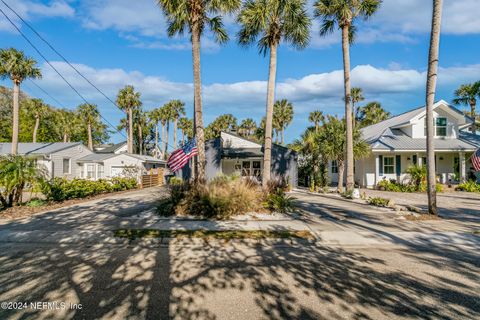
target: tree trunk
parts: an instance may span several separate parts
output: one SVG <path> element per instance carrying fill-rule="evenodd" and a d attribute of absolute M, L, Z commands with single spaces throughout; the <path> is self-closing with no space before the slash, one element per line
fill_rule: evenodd
<path fill-rule="evenodd" d="M 170 122 L 168 120 L 166 124 L 166 129 L 165 144 L 165 148 L 164 155 L 166 156 L 168 152 L 168 148 L 169 134 L 169 126 Z"/>
<path fill-rule="evenodd" d="M 64 133 L 63 137 L 63 141 L 65 144 L 68 140 L 68 136 L 67 133 Z"/>
<path fill-rule="evenodd" d="M 128 111 L 128 138 L 127 145 L 128 153 L 133 154 L 133 112 L 132 108 L 129 108 Z"/>
<path fill-rule="evenodd" d="M 195 181 L 202 183 L 205 181 L 205 166 L 206 164 L 205 149 L 204 130 L 202 108 L 201 85 L 200 51 L 200 31 L 198 22 L 194 22 L 192 26 L 192 50 L 193 62 L 194 84 L 194 106 L 195 136 L 198 149 L 198 157 Z"/>
<path fill-rule="evenodd" d="M 285 128 L 282 128 L 281 131 L 281 145 L 284 145 L 284 132 Z"/>
<path fill-rule="evenodd" d="M 87 124 L 88 138 L 88 147 L 92 152 L 93 150 L 93 145 L 92 132 L 92 128 L 91 123 L 89 123 Z"/>
<path fill-rule="evenodd" d="M 35 124 L 33 132 L 32 142 L 35 143 L 37 142 L 37 133 L 39 126 L 40 122 L 40 119 L 37 115 L 35 118 Z"/>
<path fill-rule="evenodd" d="M 342 26 L 342 49 L 343 53 L 344 75 L 345 106 L 346 135 L 346 185 L 347 191 L 352 191 L 354 187 L 354 166 L 353 143 L 352 113 L 351 102 L 350 66 L 349 41 L 349 25 Z"/>
<path fill-rule="evenodd" d="M 158 122 L 157 124 L 156 122 L 155 127 L 155 149 L 158 150 L 159 138 Z"/>
<path fill-rule="evenodd" d="M 474 100 L 470 102 L 471 112 L 471 117 L 473 118 L 473 122 L 471 128 L 473 134 L 476 134 L 476 101 Z"/>
<path fill-rule="evenodd" d="M 438 66 L 440 33 L 442 9 L 442 0 L 434 0 L 433 3 L 432 26 L 431 33 L 427 75 L 426 92 L 427 136 L 427 183 L 428 205 L 428 210 L 430 214 L 437 215 L 436 192 L 436 176 L 435 161 L 434 138 L 434 130 L 433 107 L 435 96 Z"/>
<path fill-rule="evenodd" d="M 161 124 L 162 128 L 162 146 L 161 150 L 162 154 L 162 158 L 165 159 L 165 146 L 166 148 L 165 139 L 165 126 L 162 122 Z"/>
<path fill-rule="evenodd" d="M 355 104 L 352 101 L 352 128 L 355 128 L 356 123 L 356 119 L 357 111 Z"/>
<path fill-rule="evenodd" d="M 337 190 L 339 193 L 343 193 L 344 177 L 345 165 L 343 161 L 337 161 L 338 167 L 338 177 Z"/>
<path fill-rule="evenodd" d="M 276 73 L 277 65 L 277 45 L 273 44 L 270 48 L 269 76 L 268 82 L 267 95 L 266 111 L 265 132 L 264 152 L 262 184 L 264 188 L 268 185 L 267 184 L 271 177 L 271 160 L 272 138 L 273 111 L 275 92 Z"/>
<path fill-rule="evenodd" d="M 138 152 L 141 156 L 143 153 L 143 131 L 142 127 L 140 123 L 138 123 Z"/>
<path fill-rule="evenodd" d="M 16 155 L 18 151 L 18 147 L 19 125 L 19 100 L 20 82 L 14 80 L 13 83 L 13 123 L 12 130 L 13 128 L 12 137 L 11 154 Z"/>
<path fill-rule="evenodd" d="M 174 137 L 173 135 L 174 141 L 174 148 L 176 151 L 177 147 L 177 140 L 178 120 L 176 117 L 174 120 Z"/>

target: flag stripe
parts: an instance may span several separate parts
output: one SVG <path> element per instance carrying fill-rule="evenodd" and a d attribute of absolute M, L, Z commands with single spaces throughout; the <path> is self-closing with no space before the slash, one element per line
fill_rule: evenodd
<path fill-rule="evenodd" d="M 188 163 L 189 159 L 198 154 L 198 150 L 196 144 L 195 138 L 186 143 L 184 146 L 176 150 L 169 156 L 167 164 L 171 171 L 175 172 L 184 167 Z"/>

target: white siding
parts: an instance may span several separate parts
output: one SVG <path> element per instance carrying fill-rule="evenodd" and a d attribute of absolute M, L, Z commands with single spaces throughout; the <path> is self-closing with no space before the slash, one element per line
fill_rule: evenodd
<path fill-rule="evenodd" d="M 145 169 L 141 160 L 135 158 L 127 155 L 122 154 L 118 154 L 120 155 L 104 160 L 104 177 L 107 178 L 111 177 L 112 167 L 130 167 L 134 166 L 138 168 L 139 168 L 139 173 L 141 173 L 145 171 Z"/>
<path fill-rule="evenodd" d="M 53 166 L 53 177 L 65 177 L 69 179 L 73 179 L 75 177 L 79 177 L 80 167 L 77 162 L 77 160 L 90 154 L 93 152 L 91 151 L 83 145 L 81 144 L 51 154 L 51 159 Z M 71 159 L 70 164 L 70 174 L 63 174 L 63 159 Z"/>

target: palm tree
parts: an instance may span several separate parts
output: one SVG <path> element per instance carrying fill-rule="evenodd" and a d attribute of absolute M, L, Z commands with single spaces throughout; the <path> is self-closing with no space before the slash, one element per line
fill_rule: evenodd
<path fill-rule="evenodd" d="M 168 21 L 168 33 L 170 37 L 176 34 L 182 35 L 187 29 L 191 36 L 193 63 L 194 87 L 194 107 L 195 135 L 198 148 L 198 156 L 197 167 L 195 171 L 196 180 L 200 182 L 205 182 L 205 164 L 206 166 L 204 132 L 201 91 L 200 45 L 201 37 L 208 26 L 215 38 L 218 43 L 224 43 L 228 41 L 228 36 L 226 31 L 223 27 L 223 23 L 221 14 L 229 14 L 235 12 L 240 6 L 241 0 L 158 0 L 158 4 L 162 9 L 166 16 Z"/>
<path fill-rule="evenodd" d="M 160 116 L 160 120 L 162 127 L 162 154 L 166 157 L 168 149 L 168 139 L 169 123 L 171 119 L 170 109 L 169 108 L 167 104 L 164 104 L 159 110 Z"/>
<path fill-rule="evenodd" d="M 33 116 L 35 120 L 35 124 L 33 129 L 32 142 L 35 143 L 37 142 L 37 135 L 40 124 L 41 119 L 46 115 L 49 109 L 47 105 L 45 105 L 41 99 L 30 99 L 27 103 L 26 105 L 28 113 L 29 113 Z"/>
<path fill-rule="evenodd" d="M 174 137 L 173 135 L 174 143 L 174 149 L 177 149 L 177 138 L 178 124 L 178 120 L 181 116 L 185 115 L 185 103 L 179 100 L 173 100 L 169 102 L 171 113 L 172 119 L 174 123 Z"/>
<path fill-rule="evenodd" d="M 36 67 L 37 62 L 33 59 L 24 55 L 24 53 L 13 48 L 7 49 L 0 49 L 0 79 L 10 78 L 13 83 L 13 124 L 11 153 L 15 155 L 18 150 L 19 122 L 19 102 L 20 86 L 23 81 L 28 78 L 35 79 L 41 78 L 41 70 Z"/>
<path fill-rule="evenodd" d="M 284 132 L 287 126 L 292 122 L 293 118 L 293 104 L 285 99 L 281 99 L 283 100 L 276 101 L 274 105 L 274 109 L 273 114 L 274 121 L 273 122 L 277 124 L 277 128 L 280 134 L 280 142 L 283 146 L 284 142 Z"/>
<path fill-rule="evenodd" d="M 241 121 L 239 128 L 239 134 L 244 137 L 249 138 L 254 134 L 257 128 L 257 126 L 254 120 L 250 118 L 248 118 Z"/>
<path fill-rule="evenodd" d="M 207 126 L 206 131 L 206 137 L 207 139 L 211 139 L 219 137 L 221 134 L 221 132 L 227 132 L 236 130 L 237 126 L 237 119 L 231 114 L 225 114 L 218 116 L 214 121 Z"/>
<path fill-rule="evenodd" d="M 464 84 L 459 87 L 455 92 L 455 98 L 453 101 L 454 104 L 459 105 L 470 105 L 471 111 L 470 115 L 474 120 L 471 127 L 472 134 L 476 134 L 476 106 L 477 98 L 480 98 L 480 81 L 476 82 L 471 84 Z"/>
<path fill-rule="evenodd" d="M 275 88 L 277 64 L 277 50 L 281 41 L 288 43 L 299 49 L 306 47 L 309 41 L 309 30 L 311 23 L 310 19 L 306 10 L 306 0 L 247 0 L 243 5 L 242 9 L 238 17 L 238 22 L 242 25 L 238 35 L 240 45 L 250 45 L 256 42 L 261 54 L 266 55 L 269 51 L 270 55 L 268 87 L 267 88 L 266 117 L 263 169 L 262 183 L 265 188 L 271 176 L 271 159 L 272 139 L 273 111 L 275 96 Z"/>
<path fill-rule="evenodd" d="M 60 111 L 59 109 L 57 116 L 60 132 L 63 138 L 63 142 L 70 142 L 71 140 L 72 134 L 76 128 L 78 123 L 77 118 L 74 112 L 65 109 L 61 109 Z"/>
<path fill-rule="evenodd" d="M 427 183 L 428 205 L 428 210 L 430 214 L 437 215 L 436 192 L 436 176 L 435 161 L 434 138 L 434 121 L 433 108 L 435 96 L 437 77 L 439 53 L 439 47 L 441 23 L 442 5 L 443 0 L 433 0 L 433 6 L 432 23 L 430 39 L 430 45 L 428 63 L 426 90 L 426 108 L 427 130 Z"/>
<path fill-rule="evenodd" d="M 140 98 L 140 93 L 135 91 L 134 86 L 128 85 L 121 89 L 118 94 L 116 103 L 119 107 L 127 113 L 128 122 L 128 126 L 127 133 L 128 134 L 127 141 L 127 147 L 128 153 L 133 153 L 133 111 L 142 105 Z"/>
<path fill-rule="evenodd" d="M 100 115 L 97 106 L 93 104 L 86 103 L 84 104 L 80 105 L 76 108 L 80 116 L 85 122 L 87 124 L 88 144 L 88 148 L 93 151 L 93 143 L 92 132 L 93 126 L 99 122 L 99 117 Z"/>
<path fill-rule="evenodd" d="M 350 56 L 349 47 L 353 40 L 355 31 L 354 21 L 359 17 L 366 19 L 373 15 L 379 7 L 381 0 L 317 0 L 314 5 L 315 10 L 314 15 L 321 18 L 322 24 L 320 34 L 324 36 L 332 32 L 337 24 L 341 30 L 344 73 L 344 93 L 346 125 L 346 151 L 347 191 L 353 190 L 354 186 L 354 166 L 353 143 L 353 129 L 351 101 L 350 76 Z"/>
<path fill-rule="evenodd" d="M 359 127 L 364 127 L 372 125 L 378 123 L 387 119 L 392 115 L 383 108 L 379 102 L 371 102 L 363 107 L 359 107 L 359 114 L 357 119 Z"/>
<path fill-rule="evenodd" d="M 138 108 L 134 114 L 135 123 L 137 131 L 137 150 L 138 154 L 142 155 L 147 151 L 145 150 L 144 131 L 149 131 L 148 125 L 149 125 L 148 121 L 147 112 L 143 111 L 142 109 Z"/>
<path fill-rule="evenodd" d="M 190 139 L 192 137 L 193 129 L 193 120 L 183 117 L 179 119 L 179 123 L 178 126 L 182 133 L 182 143 L 186 142 L 185 141 L 185 138 L 187 135 Z"/>
<path fill-rule="evenodd" d="M 358 115 L 359 111 L 358 105 L 356 108 L 357 103 L 365 100 L 362 89 L 358 87 L 355 87 L 351 88 L 351 97 L 353 116 L 352 115 L 353 126 L 357 125 L 356 124 L 356 119 L 358 118 L 359 114 Z"/>
<path fill-rule="evenodd" d="M 155 128 L 155 150 L 159 150 L 159 123 L 161 120 L 161 114 L 158 108 L 151 110 L 148 114 L 148 116 L 150 120 L 153 124 Z"/>
<path fill-rule="evenodd" d="M 310 112 L 309 117 L 309 121 L 315 124 L 315 131 L 318 132 L 321 121 L 322 123 L 325 119 L 325 118 L 322 111 L 317 111 L 319 110 Z"/>

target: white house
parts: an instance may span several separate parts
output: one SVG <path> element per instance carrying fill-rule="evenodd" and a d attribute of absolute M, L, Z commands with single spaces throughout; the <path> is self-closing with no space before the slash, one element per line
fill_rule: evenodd
<path fill-rule="evenodd" d="M 93 153 L 80 142 L 70 143 L 65 143 L 56 142 L 52 143 L 18 143 L 18 154 L 36 158 L 38 164 L 46 169 L 48 177 L 63 177 L 72 178 L 77 177 L 80 169 L 80 164 L 76 161 Z M 10 154 L 11 150 L 11 143 L 0 143 L 0 155 Z"/>
<path fill-rule="evenodd" d="M 384 179 L 394 179 L 400 182 L 408 182 L 406 171 L 409 166 L 426 164 L 426 116 L 425 107 L 421 107 L 391 118 L 374 125 L 362 128 L 362 137 L 371 145 L 372 154 L 367 158 L 355 162 L 355 182 L 362 187 L 374 187 L 380 181 Z M 473 172 L 473 168 L 469 159 L 475 150 L 480 147 L 480 136 L 467 132 L 467 128 L 471 125 L 473 120 L 454 107 L 442 100 L 434 104 L 435 141 L 436 169 L 439 181 L 443 183 L 456 182 L 470 178 Z M 330 162 L 329 171 L 332 182 L 338 182 L 337 168 L 335 162 Z"/>

